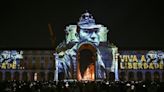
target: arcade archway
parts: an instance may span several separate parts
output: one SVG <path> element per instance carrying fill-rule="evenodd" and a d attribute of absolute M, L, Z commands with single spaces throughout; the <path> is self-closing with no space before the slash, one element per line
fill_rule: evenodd
<path fill-rule="evenodd" d="M 160 81 L 160 76 L 159 72 L 155 71 L 157 72 L 154 72 L 154 81 Z"/>
<path fill-rule="evenodd" d="M 128 73 L 128 78 L 130 81 L 134 81 L 134 71 L 133 73 L 132 71 Z"/>
<path fill-rule="evenodd" d="M 126 73 L 123 71 L 119 73 L 119 76 L 120 74 L 119 79 L 122 81 L 126 80 Z"/>
<path fill-rule="evenodd" d="M 109 75 L 109 81 L 115 81 L 115 73 L 114 72 L 110 72 Z"/>
<path fill-rule="evenodd" d="M 23 72 L 22 75 L 22 80 L 27 81 L 28 79 L 28 74 L 27 76 L 28 73 L 27 72 Z"/>
<path fill-rule="evenodd" d="M 95 63 L 97 59 L 97 55 L 96 53 L 97 51 L 95 47 L 91 44 L 90 44 L 87 43 L 83 44 L 79 47 L 77 55 L 78 55 L 77 60 L 77 79 L 80 80 L 95 80 L 95 73 L 96 69 L 95 67 L 96 63 Z"/>
<path fill-rule="evenodd" d="M 19 72 L 14 72 L 14 80 L 19 80 L 19 76 L 20 76 Z"/>
<path fill-rule="evenodd" d="M 150 73 L 149 71 L 145 73 L 145 80 L 147 81 L 151 81 L 152 80 L 151 71 Z"/>
<path fill-rule="evenodd" d="M 5 80 L 11 80 L 11 73 L 9 72 L 5 72 Z"/>
<path fill-rule="evenodd" d="M 162 82 L 164 82 L 164 70 L 162 73 Z"/>
<path fill-rule="evenodd" d="M 0 81 L 4 80 L 3 79 L 3 74 L 4 73 L 0 72 Z"/>
<path fill-rule="evenodd" d="M 44 72 L 40 72 L 40 80 L 43 81 L 45 80 L 45 73 Z"/>
<path fill-rule="evenodd" d="M 54 76 L 54 73 L 52 72 L 48 72 L 48 80 L 53 80 Z"/>
<path fill-rule="evenodd" d="M 138 71 L 137 74 L 137 80 L 139 81 L 143 80 L 143 75 L 141 71 Z"/>

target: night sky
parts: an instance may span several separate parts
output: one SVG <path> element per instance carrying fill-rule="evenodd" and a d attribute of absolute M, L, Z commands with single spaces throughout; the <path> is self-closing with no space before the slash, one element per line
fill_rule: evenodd
<path fill-rule="evenodd" d="M 13 49 L 17 48 L 26 49 L 52 49 L 51 39 L 50 34 L 48 31 L 48 23 L 52 24 L 53 31 L 55 32 L 56 40 L 56 45 L 57 45 L 64 40 L 65 36 L 64 30 L 67 25 L 73 24 L 77 23 L 81 14 L 88 10 L 92 14 L 95 19 L 97 24 L 102 24 L 109 29 L 109 33 L 108 38 L 110 42 L 115 44 L 118 48 L 123 49 L 164 49 L 164 39 L 162 31 L 163 31 L 163 17 L 161 13 L 163 12 L 162 3 L 157 0 L 105 0 L 107 1 L 101 0 L 80 0 L 82 1 L 74 0 L 58 0 L 61 2 L 56 2 L 57 0 L 49 1 L 47 0 L 42 1 L 40 0 L 36 1 L 32 0 L 31 1 L 27 0 L 18 1 L 14 0 L 8 1 L 8 0 L 0 3 L 0 11 L 1 9 L 0 18 L 0 49 Z"/>

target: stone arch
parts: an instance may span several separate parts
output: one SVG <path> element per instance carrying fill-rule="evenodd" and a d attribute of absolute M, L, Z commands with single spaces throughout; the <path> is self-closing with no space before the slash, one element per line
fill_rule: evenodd
<path fill-rule="evenodd" d="M 19 72 L 15 71 L 17 72 L 14 72 L 14 80 L 19 80 L 20 75 Z"/>
<path fill-rule="evenodd" d="M 63 80 L 65 76 L 64 73 L 65 72 L 61 72 L 59 73 L 58 74 L 58 80 Z"/>
<path fill-rule="evenodd" d="M 40 80 L 43 81 L 45 80 L 45 73 L 44 72 L 40 72 Z"/>
<path fill-rule="evenodd" d="M 30 75 L 31 80 L 34 81 L 34 76 L 35 72 L 31 72 Z"/>
<path fill-rule="evenodd" d="M 52 72 L 48 72 L 48 80 L 54 80 L 54 73 Z"/>
<path fill-rule="evenodd" d="M 95 65 L 96 67 L 97 53 L 97 49 L 90 43 L 82 43 L 84 44 L 80 44 L 79 47 L 77 55 L 77 79 L 80 80 L 84 78 L 86 69 L 88 69 L 88 67 L 91 67 L 89 73 L 87 80 L 95 80 L 96 76 L 96 69 Z M 75 72 L 76 71 L 73 71 L 73 75 Z M 73 70 L 75 70 L 74 68 Z"/>
<path fill-rule="evenodd" d="M 110 72 L 109 75 L 109 81 L 114 81 L 115 79 L 115 73 L 114 72 Z"/>
<path fill-rule="evenodd" d="M 40 68 L 42 70 L 46 69 L 45 68 L 45 63 L 42 58 L 40 64 L 41 65 Z"/>
<path fill-rule="evenodd" d="M 22 75 L 22 80 L 27 81 L 28 79 L 28 73 L 27 72 L 23 72 Z"/>
<path fill-rule="evenodd" d="M 3 79 L 3 74 L 0 70 L 0 81 L 4 80 Z"/>
<path fill-rule="evenodd" d="M 41 79 L 41 73 L 40 72 L 36 72 L 34 75 L 37 80 L 40 81 Z"/>
<path fill-rule="evenodd" d="M 164 70 L 162 73 L 162 80 L 164 83 Z"/>
<path fill-rule="evenodd" d="M 11 74 L 8 70 L 6 73 L 5 71 L 5 80 L 11 80 Z"/>
<path fill-rule="evenodd" d="M 46 78 L 45 72 L 41 71 L 42 72 L 39 72 L 37 77 L 38 79 L 38 80 L 42 81 L 46 80 L 45 76 Z"/>
<path fill-rule="evenodd" d="M 137 74 L 137 80 L 139 81 L 143 80 L 143 73 L 140 71 L 138 71 Z"/>
<path fill-rule="evenodd" d="M 145 80 L 147 81 L 151 81 L 152 79 L 151 73 L 152 72 L 148 71 L 145 73 Z"/>
<path fill-rule="evenodd" d="M 128 74 L 128 80 L 133 81 L 134 81 L 134 72 L 130 71 Z"/>
<path fill-rule="evenodd" d="M 160 81 L 160 75 L 158 71 L 155 71 L 154 74 L 154 81 Z"/>
<path fill-rule="evenodd" d="M 125 81 L 126 80 L 125 75 L 127 74 L 123 71 L 121 71 L 119 77 L 119 78 L 121 81 Z"/>

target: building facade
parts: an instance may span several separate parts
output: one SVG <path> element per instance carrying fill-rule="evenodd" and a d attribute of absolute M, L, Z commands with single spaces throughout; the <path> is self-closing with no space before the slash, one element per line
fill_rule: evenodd
<path fill-rule="evenodd" d="M 108 36 L 108 32 L 109 32 L 108 28 L 101 24 L 96 24 L 95 20 L 90 13 L 86 12 L 86 13 L 82 14 L 77 24 L 72 25 L 68 25 L 65 29 L 65 39 L 53 50 L 23 50 L 19 51 L 13 50 L 4 50 L 0 51 L 0 80 L 30 80 L 34 81 L 39 80 L 39 81 L 50 80 L 55 80 L 55 81 L 67 79 L 72 79 L 80 81 L 83 80 L 92 80 L 92 81 L 96 80 L 127 81 L 140 81 L 144 80 L 159 81 L 164 81 L 164 55 L 163 51 L 159 50 L 155 51 L 137 50 L 130 51 L 128 50 L 124 50 L 120 51 L 118 47 L 113 44 L 109 42 Z"/>
<path fill-rule="evenodd" d="M 131 80 L 138 81 L 144 80 L 151 81 L 164 81 L 164 55 L 162 50 L 121 50 L 123 51 L 119 51 L 119 55 L 120 54 L 118 58 L 119 58 L 118 63 L 119 61 L 119 72 L 120 80 L 133 81 Z"/>
<path fill-rule="evenodd" d="M 54 64 L 55 64 L 54 62 L 53 51 L 49 50 L 23 50 L 23 55 L 22 53 L 23 58 L 18 60 L 20 61 L 20 62 L 16 64 L 16 68 L 7 67 L 7 63 L 6 66 L 6 68 L 2 67 L 1 66 L 0 73 L 0 80 L 53 80 L 54 78 Z M 5 62 L 4 60 L 3 64 Z M 2 61 L 1 64 L 2 66 Z"/>

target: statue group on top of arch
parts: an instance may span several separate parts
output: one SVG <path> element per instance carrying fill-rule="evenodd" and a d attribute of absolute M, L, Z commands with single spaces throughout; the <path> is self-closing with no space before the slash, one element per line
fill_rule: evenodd
<path fill-rule="evenodd" d="M 86 12 L 80 17 L 78 24 L 77 22 L 77 25 L 70 25 L 66 27 L 65 31 L 66 35 L 66 39 L 63 43 L 59 44 L 57 48 L 56 49 L 56 53 L 54 53 L 55 57 L 56 65 L 56 75 L 60 78 L 61 76 L 59 77 L 58 74 L 60 75 L 60 74 L 64 76 L 64 79 L 68 79 L 87 80 L 106 79 L 109 72 L 115 72 L 116 69 L 114 61 L 114 54 L 117 53 L 117 49 L 116 48 L 114 49 L 108 45 L 99 45 L 102 43 L 108 43 L 107 39 L 107 35 L 108 31 L 107 28 L 100 24 L 96 24 L 94 19 L 92 15 L 90 13 Z"/>

